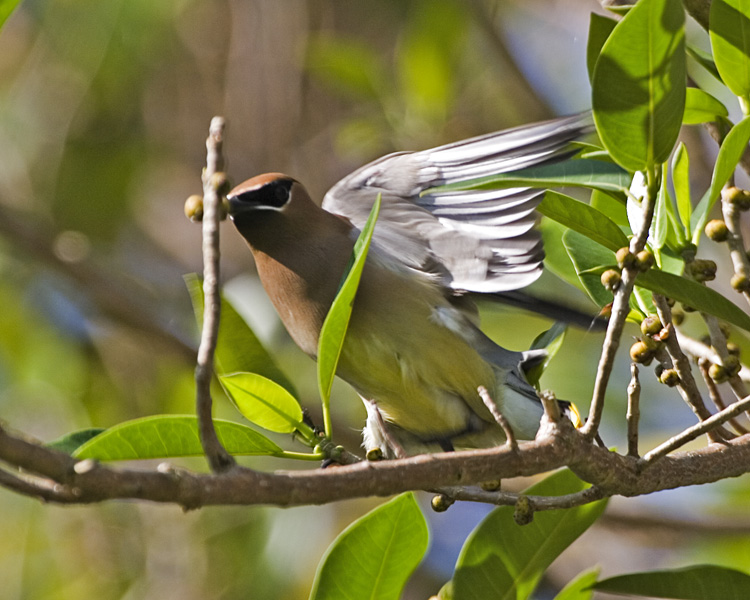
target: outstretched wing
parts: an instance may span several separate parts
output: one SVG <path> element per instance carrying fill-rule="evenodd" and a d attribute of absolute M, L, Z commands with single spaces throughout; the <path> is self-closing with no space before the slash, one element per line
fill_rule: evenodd
<path fill-rule="evenodd" d="M 592 130 L 591 113 L 581 114 L 485 135 L 423 151 L 390 154 L 366 165 L 340 181 L 326 194 L 323 209 L 347 218 L 358 228 L 363 227 L 377 193 L 382 193 L 382 207 L 373 240 L 377 247 L 408 267 L 440 277 L 442 284 L 453 289 L 477 292 L 500 292 L 519 288 L 531 283 L 540 275 L 544 256 L 540 234 L 534 227 L 536 220 L 535 209 L 541 199 L 541 191 L 525 188 L 448 192 L 430 191 L 435 187 L 494 174 L 522 169 L 567 156 L 571 150 L 570 143 Z"/>

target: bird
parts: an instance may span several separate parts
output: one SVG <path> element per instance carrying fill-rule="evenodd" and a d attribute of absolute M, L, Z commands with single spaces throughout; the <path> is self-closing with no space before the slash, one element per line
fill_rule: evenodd
<path fill-rule="evenodd" d="M 536 390 L 526 379 L 525 371 L 545 358 L 544 351 L 513 352 L 498 345 L 480 330 L 477 310 L 468 293 L 493 293 L 515 290 L 533 282 L 541 274 L 544 255 L 536 210 L 544 190 L 524 188 L 451 190 L 442 186 L 566 159 L 575 152 L 573 143 L 592 132 L 591 113 L 582 113 L 466 139 L 427 150 L 394 152 L 363 166 L 333 185 L 319 206 L 299 181 L 283 173 L 263 173 L 238 184 L 227 196 L 229 216 L 252 252 L 260 280 L 291 338 L 309 357 L 316 358 L 320 331 L 349 262 L 353 247 L 378 194 L 381 198 L 381 208 L 355 299 L 336 374 L 351 385 L 363 400 L 367 414 L 363 435 L 364 450 L 390 458 L 433 452 L 492 447 L 507 442 L 507 425 L 517 439 L 534 439 L 544 410 Z M 487 396 L 497 410 L 492 412 L 486 403 Z M 506 425 L 493 415 L 498 410 Z"/>

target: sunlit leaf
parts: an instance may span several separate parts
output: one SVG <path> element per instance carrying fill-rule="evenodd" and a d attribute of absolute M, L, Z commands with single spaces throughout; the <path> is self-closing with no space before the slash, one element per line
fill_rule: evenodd
<path fill-rule="evenodd" d="M 750 0 L 713 0 L 710 7 L 709 30 L 714 59 L 722 79 L 729 88 L 736 96 L 743 97 L 746 101 L 750 100 Z"/>
<path fill-rule="evenodd" d="M 628 190 L 631 178 L 629 174 L 620 167 L 610 162 L 585 159 L 578 159 L 546 164 L 526 169 L 484 177 L 438 187 L 435 191 L 482 188 L 489 189 L 516 187 L 521 186 L 539 188 L 560 187 L 564 186 L 597 189 L 607 192 L 624 194 Z"/>
<path fill-rule="evenodd" d="M 718 117 L 728 117 L 728 110 L 724 104 L 706 92 L 698 88 L 688 87 L 686 91 L 686 100 L 685 111 L 683 117 L 683 124 L 688 125 L 698 124 L 715 121 Z"/>
<path fill-rule="evenodd" d="M 684 42 L 684 10 L 680 0 L 640 0 L 614 29 L 603 47 L 594 72 L 592 101 L 594 117 L 601 140 L 614 159 L 625 168 L 632 171 L 644 170 L 667 160 L 678 136 L 684 110 L 686 78 Z"/>
<path fill-rule="evenodd" d="M 378 194 L 367 221 L 354 246 L 351 266 L 339 291 L 325 319 L 320 335 L 318 351 L 318 382 L 321 398 L 324 404 L 328 404 L 334 376 L 343 345 L 351 314 L 354 300 L 366 259 L 375 225 L 380 208 L 381 198 Z M 327 431 L 328 436 L 332 433 Z"/>
<path fill-rule="evenodd" d="M 537 364 L 525 371 L 526 379 L 534 386 L 538 388 L 540 379 L 552 360 L 562 347 L 567 329 L 567 324 L 560 322 L 555 322 L 550 329 L 538 335 L 533 341 L 530 350 L 545 349 L 547 353 L 544 359 L 541 363 Z"/>
<path fill-rule="evenodd" d="M 718 198 L 722 188 L 733 173 L 750 139 L 750 117 L 747 117 L 731 129 L 722 143 L 715 164 L 710 187 L 704 195 L 695 209 L 691 219 L 692 237 L 693 243 L 697 244 L 699 240 L 711 209 Z"/>
<path fill-rule="evenodd" d="M 590 206 L 598 210 L 604 214 L 617 225 L 629 228 L 629 223 L 627 218 L 625 202 L 621 202 L 610 194 L 605 193 L 600 190 L 592 190 L 590 198 Z"/>
<path fill-rule="evenodd" d="M 267 430 L 282 433 L 292 433 L 302 424 L 303 414 L 298 401 L 284 388 L 269 379 L 255 373 L 237 373 L 218 377 L 242 415 L 251 422 Z"/>
<path fill-rule="evenodd" d="M 618 226 L 604 214 L 595 208 L 566 195 L 552 191 L 548 191 L 538 208 L 540 213 L 586 236 L 611 249 L 616 250 L 628 244 L 628 239 Z"/>
<path fill-rule="evenodd" d="M 88 428 L 67 434 L 45 445 L 52 449 L 71 454 L 82 445 L 106 430 L 103 428 Z"/>
<path fill-rule="evenodd" d="M 682 224 L 687 235 L 690 236 L 690 224 L 692 213 L 692 204 L 690 191 L 689 170 L 689 156 L 685 145 L 681 142 L 678 146 L 674 154 L 672 162 L 672 177 L 677 203 L 678 213 Z"/>
<path fill-rule="evenodd" d="M 561 279 L 581 290 L 584 291 L 583 286 L 577 274 L 574 266 L 563 243 L 563 238 L 567 228 L 556 222 L 544 217 L 539 228 L 542 236 L 545 252 L 545 258 L 544 262 L 545 268 Z"/>
<path fill-rule="evenodd" d="M 594 588 L 605 592 L 679 600 L 745 600 L 750 597 L 750 575 L 734 569 L 712 565 L 697 565 L 679 569 L 654 571 L 622 575 L 596 582 Z"/>
<path fill-rule="evenodd" d="M 694 59 L 699 64 L 718 81 L 723 83 L 715 63 L 711 54 L 697 47 L 688 44 L 686 48 L 687 55 Z"/>
<path fill-rule="evenodd" d="M 574 265 L 580 281 L 592 301 L 600 308 L 612 302 L 613 298 L 612 293 L 606 290 L 601 283 L 601 274 L 606 268 L 610 268 L 616 265 L 614 252 L 585 236 L 573 230 L 569 230 L 563 237 L 563 242 Z"/>
<path fill-rule="evenodd" d="M 529 525 L 520 526 L 513 520 L 514 507 L 501 507 L 496 509 L 481 522 L 467 540 L 457 562 L 453 580 L 454 597 L 462 600 L 511 599 L 523 599 L 528 598 L 549 565 L 601 515 L 606 505 L 606 499 L 594 503 L 565 510 L 545 511 L 535 513 L 533 521 Z M 554 496 L 578 492 L 588 486 L 566 469 L 554 474 L 527 490 L 527 494 Z"/>
<path fill-rule="evenodd" d="M 649 240 L 656 251 L 660 250 L 666 242 L 669 225 L 668 218 L 668 205 L 671 201 L 667 194 L 666 175 L 666 169 L 662 169 L 663 176 L 661 185 L 658 192 L 656 202 L 653 221 L 651 226 Z"/>
<path fill-rule="evenodd" d="M 398 600 L 409 576 L 420 562 L 427 548 L 428 534 L 426 523 L 412 492 L 399 496 L 373 510 L 353 523 L 339 535 L 328 550 L 318 568 L 309 600 Z"/>
<path fill-rule="evenodd" d="M 164 458 L 186 456 L 200 456 L 204 455 L 199 436 L 197 418 L 192 415 L 157 415 L 124 422 L 106 430 L 81 446 L 72 454 L 79 459 L 91 458 L 104 461 Z M 278 455 L 283 452 L 276 444 L 249 427 L 238 423 L 215 419 L 214 424 L 219 440 L 229 453 L 235 455 Z"/>
<path fill-rule="evenodd" d="M 593 593 L 592 587 L 596 582 L 600 572 L 599 567 L 583 572 L 571 581 L 555 596 L 554 600 L 591 600 Z"/>
<path fill-rule="evenodd" d="M 295 388 L 277 365 L 273 358 L 244 320 L 229 302 L 222 297 L 221 306 L 221 313 L 217 346 L 215 353 L 216 370 L 220 375 L 239 372 L 254 372 L 274 381 L 296 396 Z M 204 305 L 202 283 L 196 274 L 189 274 L 184 277 L 191 299 L 198 324 L 202 327 Z"/>
<path fill-rule="evenodd" d="M 639 274 L 637 280 L 638 285 L 686 304 L 696 309 L 716 316 L 750 332 L 750 316 L 724 296 L 710 288 L 687 278 L 651 268 L 648 272 Z"/>

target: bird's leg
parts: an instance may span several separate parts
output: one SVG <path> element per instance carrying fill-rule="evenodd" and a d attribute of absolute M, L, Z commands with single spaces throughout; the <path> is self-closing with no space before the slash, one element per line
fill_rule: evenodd
<path fill-rule="evenodd" d="M 479 386 L 477 392 L 497 423 L 501 426 L 506 436 L 506 444 L 509 449 L 514 451 L 518 449 L 518 444 L 514 433 L 507 419 L 501 414 L 486 388 L 483 386 Z"/>
<path fill-rule="evenodd" d="M 408 456 L 401 444 L 392 436 L 386 423 L 375 401 L 371 399 L 363 398 L 368 412 L 368 430 L 369 428 L 372 436 L 374 432 L 372 427 L 374 424 L 388 449 L 390 449 L 396 458 L 404 458 Z M 372 453 L 376 451 L 376 448 L 367 448 L 368 459 L 370 459 Z M 370 423 L 370 417 L 374 419 L 375 423 Z"/>

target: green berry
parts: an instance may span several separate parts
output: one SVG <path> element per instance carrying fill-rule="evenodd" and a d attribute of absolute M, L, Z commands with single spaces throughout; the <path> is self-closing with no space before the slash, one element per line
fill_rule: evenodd
<path fill-rule="evenodd" d="M 621 247 L 616 253 L 617 264 L 621 268 L 631 268 L 636 266 L 638 258 L 632 253 L 628 247 Z"/>
<path fill-rule="evenodd" d="M 612 292 L 616 290 L 619 285 L 621 281 L 621 275 L 617 270 L 613 269 L 608 269 L 602 273 L 601 278 L 601 282 L 604 287 L 608 290 Z"/>
<path fill-rule="evenodd" d="M 704 230 L 707 237 L 713 241 L 718 242 L 723 242 L 727 240 L 729 235 L 729 231 L 725 222 L 720 219 L 714 219 L 707 223 Z"/>
<path fill-rule="evenodd" d="M 662 330 L 663 326 L 657 315 L 650 315 L 643 319 L 640 326 L 641 330 L 644 335 L 656 335 Z"/>
<path fill-rule="evenodd" d="M 203 215 L 203 197 L 199 195 L 190 195 L 184 204 L 184 213 L 187 218 L 194 222 L 198 222 L 202 221 Z"/>

